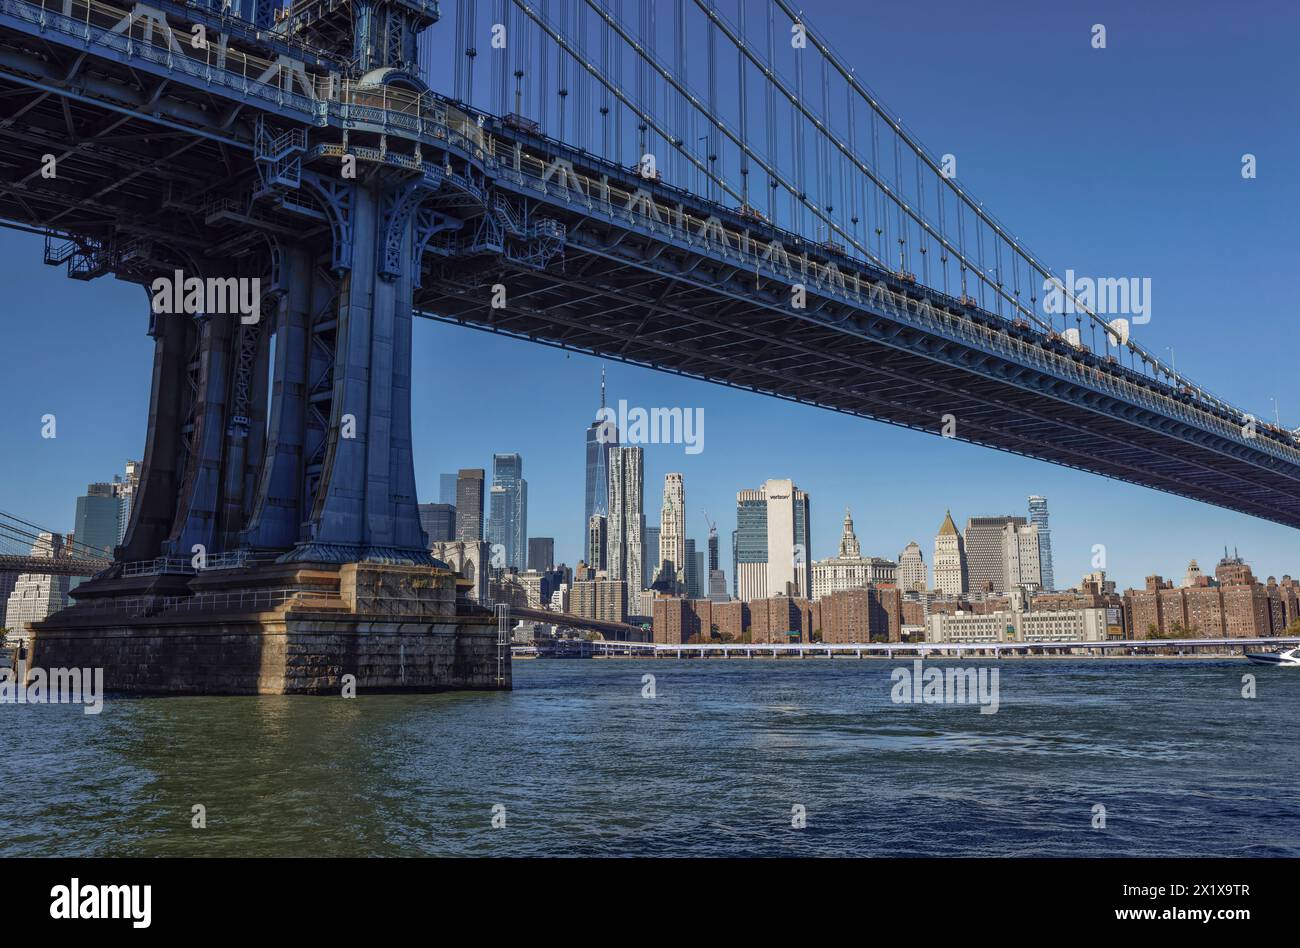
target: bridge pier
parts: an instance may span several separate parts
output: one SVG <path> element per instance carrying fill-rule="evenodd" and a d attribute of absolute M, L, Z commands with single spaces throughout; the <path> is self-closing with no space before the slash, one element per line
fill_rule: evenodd
<path fill-rule="evenodd" d="M 390 86 L 411 97 L 428 91 L 415 72 L 415 35 L 436 17 L 430 5 L 380 0 L 358 7 L 331 8 L 329 30 L 352 27 L 358 53 L 350 121 L 277 127 L 285 119 L 267 110 L 239 120 L 253 129 L 252 161 L 237 170 L 241 184 L 192 218 L 210 249 L 210 259 L 160 244 L 127 276 L 153 286 L 146 271 L 174 267 L 164 275 L 237 282 L 241 299 L 251 282 L 260 312 L 151 313 L 155 358 L 141 485 L 128 530 L 111 569 L 76 589 L 76 604 L 36 626 L 34 641 L 45 662 L 105 667 L 108 690 L 178 693 L 331 692 L 348 673 L 360 689 L 510 688 L 510 647 L 498 644 L 494 622 L 466 601 L 466 585 L 432 557 L 418 515 L 411 432 L 412 308 L 424 251 L 435 234 L 463 226 L 439 208 L 482 204 L 483 194 L 462 158 L 453 184 L 452 156 L 385 118 Z"/>

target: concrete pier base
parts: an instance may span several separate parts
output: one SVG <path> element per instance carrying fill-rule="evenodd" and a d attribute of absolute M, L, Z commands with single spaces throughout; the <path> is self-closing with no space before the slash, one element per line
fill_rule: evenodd
<path fill-rule="evenodd" d="M 510 649 L 500 643 L 495 618 L 456 594 L 462 581 L 448 570 L 432 567 L 355 563 L 347 564 L 285 564 L 201 573 L 189 581 L 187 596 L 131 595 L 138 582 L 111 578 L 78 587 L 78 604 L 34 626 L 29 660 L 31 668 L 103 667 L 105 688 L 109 693 L 187 695 L 288 694 L 339 694 L 353 681 L 357 694 L 406 691 L 507 690 L 511 688 Z"/>

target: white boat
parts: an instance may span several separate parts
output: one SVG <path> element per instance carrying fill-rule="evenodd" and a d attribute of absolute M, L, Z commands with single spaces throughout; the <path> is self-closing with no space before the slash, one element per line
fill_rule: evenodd
<path fill-rule="evenodd" d="M 1253 663 L 1263 665 L 1300 666 L 1300 647 L 1294 647 L 1275 651 L 1257 652 L 1245 651 L 1245 656 Z"/>

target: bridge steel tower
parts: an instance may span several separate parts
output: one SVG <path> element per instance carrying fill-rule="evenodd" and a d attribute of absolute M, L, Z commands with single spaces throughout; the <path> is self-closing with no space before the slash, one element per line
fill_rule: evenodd
<path fill-rule="evenodd" d="M 499 670 L 491 618 L 461 604 L 465 584 L 431 556 L 418 518 L 411 431 L 412 301 L 429 241 L 464 226 L 448 209 L 481 202 L 482 175 L 431 144 L 427 116 L 433 96 L 417 72 L 417 34 L 438 21 L 437 0 L 304 0 L 283 11 L 262 0 L 222 9 L 219 4 L 139 3 L 127 11 L 65 0 L 62 10 L 39 11 L 57 58 L 62 31 L 93 46 L 94 56 L 74 58 L 60 79 L 41 75 L 39 62 L 6 68 L 39 88 L 75 77 L 93 94 L 66 115 L 68 137 L 118 111 L 105 130 L 141 121 L 169 124 L 186 143 L 140 175 L 140 155 L 122 153 L 101 186 L 75 144 L 59 157 L 61 179 L 27 197 L 23 212 L 47 228 L 46 261 L 83 280 L 109 273 L 146 289 L 154 357 L 143 471 L 130 523 L 112 567 L 78 589 L 78 604 L 47 623 L 40 636 L 48 660 L 117 667 L 119 690 L 332 690 L 350 669 L 378 688 L 509 687 L 509 672 Z M 185 632 L 203 632 L 195 624 L 165 628 L 182 602 L 202 622 L 208 602 L 242 614 L 236 639 L 209 656 Z M 245 674 L 200 681 L 185 678 L 186 662 L 220 663 L 228 659 Z M 284 616 L 301 606 L 302 592 L 331 631 L 324 639 Z M 294 651 L 334 659 L 299 674 Z M 138 102 L 126 110 L 109 81 L 138 89 Z M 109 218 L 86 197 L 111 193 L 118 204 Z M 148 641 L 113 652 L 102 633 Z M 165 675 L 135 677 L 126 669 L 170 665 Z M 16 0 L 0 10 L 6 28 L 12 9 L 25 16 L 28 5 Z M 371 621 L 375 612 L 399 621 L 396 633 Z M 407 641 L 401 627 L 421 625 L 428 635 Z M 249 614 L 280 609 L 271 626 Z"/>

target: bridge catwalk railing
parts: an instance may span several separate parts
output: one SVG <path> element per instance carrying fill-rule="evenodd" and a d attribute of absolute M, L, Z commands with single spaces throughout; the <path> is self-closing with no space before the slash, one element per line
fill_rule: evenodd
<path fill-rule="evenodd" d="M 319 90 L 327 88 L 328 78 L 307 76 L 310 82 L 295 93 L 292 85 L 302 77 L 282 67 L 284 63 L 249 54 L 233 47 L 218 49 L 214 40 L 196 49 L 187 33 L 179 32 L 153 18 L 136 16 L 133 10 L 92 0 L 0 0 L 0 11 L 36 25 L 41 31 L 51 30 L 72 37 L 82 49 L 98 45 L 128 56 L 135 56 L 204 81 L 267 100 L 283 107 L 294 107 L 305 113 L 314 113 Z M 267 81 L 272 76 L 278 77 L 276 82 Z"/>

